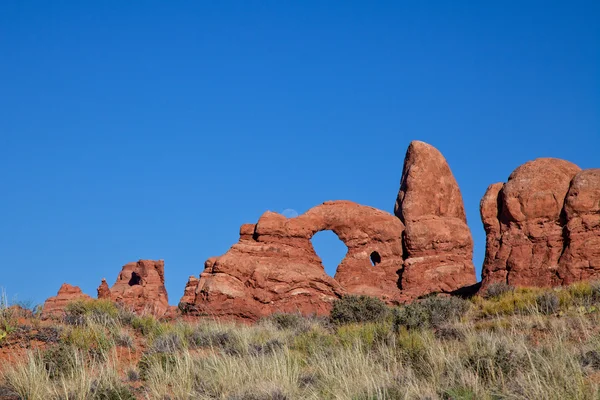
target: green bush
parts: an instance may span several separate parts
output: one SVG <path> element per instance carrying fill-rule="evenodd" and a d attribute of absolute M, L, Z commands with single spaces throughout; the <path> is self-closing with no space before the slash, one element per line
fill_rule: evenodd
<path fill-rule="evenodd" d="M 382 322 L 386 321 L 389 314 L 389 309 L 384 302 L 379 299 L 374 297 L 364 296 L 347 295 L 334 301 L 330 316 L 333 323 L 338 325 L 343 324 L 367 322 Z"/>
<path fill-rule="evenodd" d="M 504 282 L 497 282 L 489 285 L 482 296 L 486 299 L 496 298 L 500 297 L 506 293 L 514 292 L 515 288 L 512 286 Z"/>
<path fill-rule="evenodd" d="M 92 323 L 100 324 L 105 326 L 118 324 L 119 311 L 115 303 L 109 300 L 77 300 L 69 303 L 65 308 L 65 313 L 64 320 L 66 324 L 73 325 L 86 325 Z"/>
<path fill-rule="evenodd" d="M 552 292 L 544 292 L 536 297 L 536 303 L 539 311 L 543 314 L 547 315 L 556 313 L 559 309 L 560 304 L 560 300 L 556 293 Z"/>
<path fill-rule="evenodd" d="M 57 345 L 51 346 L 41 353 L 41 359 L 45 369 L 51 379 L 57 379 L 62 376 L 69 375 L 77 367 L 77 357 L 79 357 L 76 350 L 71 346 L 62 343 Z"/>
<path fill-rule="evenodd" d="M 431 296 L 424 299 L 416 301 L 394 310 L 393 317 L 393 325 L 396 332 L 403 326 L 409 329 L 438 328 L 450 322 L 455 321 L 461 317 L 470 309 L 470 302 L 457 297 L 451 297 Z"/>
<path fill-rule="evenodd" d="M 273 324 L 277 329 L 284 330 L 306 330 L 309 326 L 309 324 L 306 317 L 298 313 L 283 313 L 277 312 L 263 319 Z"/>

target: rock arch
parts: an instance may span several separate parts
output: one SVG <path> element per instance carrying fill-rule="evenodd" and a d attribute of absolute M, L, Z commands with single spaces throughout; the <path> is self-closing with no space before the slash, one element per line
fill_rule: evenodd
<path fill-rule="evenodd" d="M 402 300 L 398 287 L 399 271 L 403 266 L 402 249 L 402 234 L 404 227 L 401 221 L 389 213 L 348 201 L 328 201 L 297 217 L 289 219 L 275 212 L 265 212 L 256 224 L 244 224 L 240 229 L 240 240 L 224 255 L 208 260 L 199 281 L 189 281 L 179 307 L 188 310 L 194 310 L 199 313 L 253 320 L 276 311 L 324 314 L 328 312 L 331 301 L 349 293 L 376 296 L 393 303 Z M 348 248 L 348 252 L 338 267 L 334 278 L 328 276 L 310 241 L 316 232 L 332 230 Z M 382 260 L 375 269 L 371 262 L 372 252 L 377 252 Z"/>

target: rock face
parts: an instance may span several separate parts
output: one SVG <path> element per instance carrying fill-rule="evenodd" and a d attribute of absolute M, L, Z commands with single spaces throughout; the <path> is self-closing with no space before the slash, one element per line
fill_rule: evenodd
<path fill-rule="evenodd" d="M 405 225 L 404 239 L 405 257 L 401 283 L 402 291 L 411 298 L 432 292 L 451 292 L 465 286 L 476 284 L 475 270 L 472 260 L 473 244 L 471 234 L 467 225 L 462 196 L 457 183 L 443 155 L 431 145 L 414 140 L 408 148 L 405 159 L 400 188 L 395 207 L 395 214 Z"/>
<path fill-rule="evenodd" d="M 240 230 L 240 240 L 225 255 L 207 260 L 199 281 L 189 280 L 180 308 L 191 308 L 197 313 L 232 318 L 253 320 L 277 311 L 324 314 L 328 312 L 333 300 L 347 293 L 364 294 L 380 297 L 390 302 L 398 301 L 401 296 L 398 286 L 399 274 L 402 267 L 402 250 L 401 235 L 404 228 L 400 220 L 385 212 L 348 201 L 332 201 L 315 207 L 299 217 L 289 219 L 277 213 L 267 212 L 261 216 L 257 224 L 244 224 Z M 338 268 L 334 279 L 328 276 L 310 241 L 314 234 L 323 230 L 331 230 L 347 245 L 348 251 Z M 195 284 L 194 299 L 190 295 Z"/>
<path fill-rule="evenodd" d="M 151 313 L 158 316 L 163 316 L 169 307 L 167 291 L 164 285 L 164 261 L 142 260 L 126 264 L 122 269 L 115 284 L 109 289 L 104 279 L 98 290 L 98 294 L 99 298 L 109 298 L 139 314 Z"/>
<path fill-rule="evenodd" d="M 573 178 L 565 200 L 564 213 L 566 219 L 565 250 L 559 262 L 559 275 L 564 279 L 563 284 L 569 284 L 575 281 L 591 279 L 600 280 L 600 169 L 588 169 L 580 172 Z"/>
<path fill-rule="evenodd" d="M 64 314 L 64 310 L 68 303 L 77 300 L 89 300 L 91 297 L 83 293 L 79 287 L 64 283 L 60 288 L 56 296 L 48 298 L 45 302 L 42 311 L 42 315 L 44 318 L 52 316 L 61 316 Z"/>
<path fill-rule="evenodd" d="M 503 282 L 519 286 L 556 286 L 580 280 L 600 277 L 600 169 L 583 170 L 568 161 L 550 158 L 540 158 L 526 163 L 515 170 L 509 177 L 508 182 L 491 185 L 481 201 L 481 214 L 486 232 L 486 255 L 482 275 L 484 287 L 494 282 Z"/>

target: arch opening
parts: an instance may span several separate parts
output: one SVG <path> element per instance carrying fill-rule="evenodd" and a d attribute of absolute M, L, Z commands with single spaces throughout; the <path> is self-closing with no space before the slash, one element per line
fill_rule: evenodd
<path fill-rule="evenodd" d="M 347 246 L 339 238 L 332 230 L 325 230 L 315 233 L 311 239 L 312 244 L 316 254 L 320 259 L 328 276 L 334 277 L 338 267 L 347 254 L 348 250 Z"/>
<path fill-rule="evenodd" d="M 128 283 L 130 285 L 128 286 L 140 285 L 141 283 L 141 276 L 135 272 L 132 272 L 132 275 Z"/>
<path fill-rule="evenodd" d="M 380 254 L 376 251 L 374 251 L 370 254 L 370 258 L 372 266 L 375 266 L 381 263 L 381 258 Z"/>

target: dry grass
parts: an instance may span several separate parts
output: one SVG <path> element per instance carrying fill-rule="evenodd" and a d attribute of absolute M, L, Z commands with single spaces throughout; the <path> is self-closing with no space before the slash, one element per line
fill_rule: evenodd
<path fill-rule="evenodd" d="M 27 399 L 229 399 L 233 400 L 294 399 L 339 399 L 350 400 L 387 399 L 600 399 L 600 291 L 597 284 L 581 283 L 564 289 L 526 289 L 504 290 L 487 298 L 477 297 L 465 303 L 452 299 L 427 299 L 362 323 L 331 323 L 325 319 L 306 318 L 295 315 L 277 315 L 250 326 L 211 321 L 164 323 L 149 317 L 134 317 L 107 304 L 94 302 L 74 305 L 62 326 L 60 340 L 39 351 L 30 351 L 23 360 L 2 366 L 0 385 Z M 131 364 L 124 365 L 124 356 Z M 351 314 L 344 320 L 353 321 Z"/>

